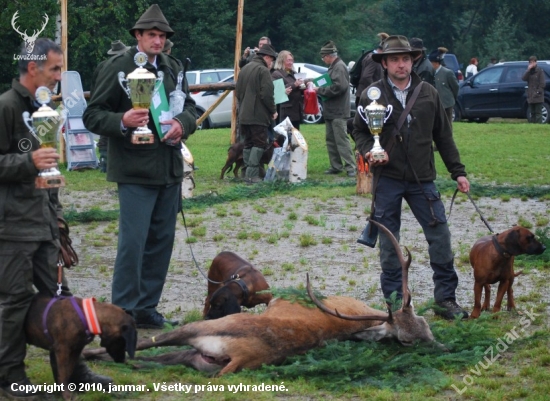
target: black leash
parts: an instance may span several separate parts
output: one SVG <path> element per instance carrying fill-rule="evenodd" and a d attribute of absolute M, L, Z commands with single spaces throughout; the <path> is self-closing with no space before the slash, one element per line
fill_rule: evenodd
<path fill-rule="evenodd" d="M 492 234 L 495 234 L 493 230 L 486 219 L 484 217 L 480 210 L 472 198 L 469 192 L 470 191 L 466 192 L 466 193 L 469 199 L 473 205 L 475 209 L 479 215 L 482 221 L 486 226 Z M 450 206 L 449 210 L 448 221 L 450 218 L 453 204 L 456 196 L 458 192 L 458 188 L 457 188 L 454 193 L 452 197 Z"/>
<path fill-rule="evenodd" d="M 208 282 L 215 284 L 224 284 L 224 282 L 220 282 L 212 280 L 207 276 L 198 263 L 193 252 L 191 244 L 188 240 L 189 247 L 193 262 L 194 262 L 196 267 L 198 270 Z M 190 237 L 188 231 L 185 218 L 183 211 L 183 207 L 180 211 L 182 218 L 184 227 L 186 234 L 187 240 Z"/>

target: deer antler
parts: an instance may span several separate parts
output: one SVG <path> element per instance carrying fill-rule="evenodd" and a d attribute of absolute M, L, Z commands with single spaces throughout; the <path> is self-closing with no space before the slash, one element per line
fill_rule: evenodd
<path fill-rule="evenodd" d="M 402 267 L 402 283 L 403 303 L 403 307 L 410 307 L 411 300 L 411 296 L 410 292 L 408 288 L 408 272 L 412 259 L 411 253 L 405 246 L 408 256 L 406 261 L 404 257 L 398 242 L 394 235 L 388 228 L 381 224 L 371 219 L 370 218 L 370 222 L 374 224 L 380 228 L 386 235 L 390 240 L 394 246 L 400 263 Z"/>
<path fill-rule="evenodd" d="M 33 31 L 33 33 L 32 38 L 36 38 L 39 34 L 43 32 L 49 20 L 49 18 L 47 14 L 44 15 L 45 20 L 43 24 L 41 29 L 37 32 Z"/>
<path fill-rule="evenodd" d="M 19 16 L 18 15 L 18 11 L 16 11 L 13 16 L 12 19 L 11 23 L 14 30 L 18 33 L 23 37 L 26 37 L 26 30 L 24 33 L 20 32 L 17 26 L 16 25 L 16 20 L 17 20 Z"/>
<path fill-rule="evenodd" d="M 339 313 L 336 309 L 334 310 L 330 309 L 317 299 L 312 290 L 309 279 L 309 272 L 306 275 L 307 288 L 307 292 L 313 303 L 320 309 L 327 314 L 341 318 L 341 319 L 358 321 L 363 320 L 378 320 L 387 321 L 391 320 L 391 316 L 383 312 L 375 312 L 370 315 L 347 315 Z"/>

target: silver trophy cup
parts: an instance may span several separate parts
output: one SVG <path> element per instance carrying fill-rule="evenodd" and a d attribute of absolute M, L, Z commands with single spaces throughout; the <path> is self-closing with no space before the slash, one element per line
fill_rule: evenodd
<path fill-rule="evenodd" d="M 31 115 L 26 111 L 21 114 L 25 124 L 33 135 L 40 142 L 40 148 L 57 148 L 57 137 L 60 129 L 63 123 L 63 117 L 58 113 L 46 104 L 50 102 L 52 94 L 47 87 L 43 86 L 37 89 L 35 94 L 36 100 L 42 105 L 38 110 Z M 35 181 L 35 187 L 44 189 L 61 187 L 65 186 L 65 179 L 56 167 L 40 170 Z"/>
<path fill-rule="evenodd" d="M 143 67 L 147 62 L 147 56 L 144 52 L 139 52 L 134 56 L 134 60 L 138 67 L 125 78 L 125 74 L 121 70 L 118 74 L 119 83 L 128 96 L 131 100 L 134 109 L 149 109 L 153 98 L 158 91 L 163 80 L 164 74 L 159 70 L 158 77 Z M 154 136 L 151 130 L 146 125 L 136 128 L 132 134 L 131 142 L 134 144 L 150 144 L 154 143 Z"/>

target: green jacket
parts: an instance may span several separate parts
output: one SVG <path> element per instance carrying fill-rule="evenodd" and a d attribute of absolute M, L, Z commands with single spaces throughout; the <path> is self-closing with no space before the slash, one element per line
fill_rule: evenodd
<path fill-rule="evenodd" d="M 31 134 L 23 121 L 22 112 L 27 111 L 32 115 L 38 108 L 33 104 L 34 96 L 17 80 L 13 80 L 11 89 L 0 96 L 0 240 L 19 241 L 47 241 L 59 238 L 59 232 L 57 224 L 57 217 L 62 215 L 62 209 L 59 202 L 57 189 L 35 189 L 35 182 L 38 172 L 32 160 L 31 152 L 39 148 L 39 143 Z"/>
<path fill-rule="evenodd" d="M 107 60 L 99 70 L 93 93 L 83 116 L 85 127 L 92 132 L 109 137 L 107 180 L 119 183 L 153 185 L 164 185 L 181 182 L 183 177 L 183 160 L 181 152 L 181 146 L 170 146 L 160 141 L 153 119 L 150 114 L 148 127 L 153 132 L 155 139 L 154 143 L 149 145 L 135 145 L 131 143 L 132 128 L 123 133 L 121 123 L 124 113 L 132 108 L 131 100 L 119 84 L 118 73 L 122 71 L 126 76 L 137 68 L 133 60 L 138 48 L 133 47 L 130 51 Z M 158 69 L 164 72 L 164 86 L 167 98 L 176 86 L 178 72 L 182 70 L 181 64 L 172 56 L 162 54 L 157 56 Z M 183 112 L 176 117 L 182 122 L 184 129 L 184 140 L 196 130 L 196 116 L 195 103 L 189 94 L 186 80 L 183 90 L 187 95 Z M 151 64 L 147 63 L 144 68 L 156 74 L 156 70 Z"/>
<path fill-rule="evenodd" d="M 458 95 L 459 87 L 458 81 L 453 71 L 443 66 L 441 66 L 435 73 L 435 86 L 439 94 L 442 103 L 444 108 L 446 109 L 454 106 L 456 99 Z"/>
<path fill-rule="evenodd" d="M 323 116 L 326 120 L 349 118 L 350 116 L 350 88 L 349 73 L 344 62 L 338 57 L 334 61 L 328 68 L 328 73 L 332 82 L 331 86 L 319 87 L 318 94 L 324 98 L 322 105 L 323 105 Z"/>
<path fill-rule="evenodd" d="M 396 129 L 396 125 L 404 109 L 401 103 L 396 97 L 385 74 L 384 78 L 369 87 L 379 87 L 383 95 L 376 102 L 382 105 L 386 105 L 386 118 L 380 138 L 380 144 L 389 154 L 389 163 L 381 167 L 381 175 L 389 178 L 411 182 L 416 182 L 415 176 L 409 164 L 409 160 L 421 183 L 435 180 L 436 174 L 434 155 L 432 144 L 434 141 L 444 164 L 454 180 L 460 176 L 466 176 L 465 168 L 460 159 L 459 153 L 452 135 L 452 128 L 435 88 L 424 82 L 417 99 L 410 112 L 411 118 L 410 124 L 406 119 L 398 133 Z M 374 139 L 366 123 L 363 110 L 371 103 L 366 90 L 362 94 L 353 124 L 353 137 L 356 142 L 357 149 L 364 155 L 371 150 L 374 143 Z M 412 82 L 406 98 L 408 102 L 416 86 L 422 81 L 418 75 L 411 73 Z"/>
<path fill-rule="evenodd" d="M 245 65 L 241 71 L 237 80 L 235 94 L 239 103 L 239 123 L 245 125 L 253 125 L 270 126 L 272 120 L 272 116 L 276 113 L 276 108 L 274 100 L 274 87 L 270 71 L 266 63 L 260 55 L 255 55 L 251 62 Z"/>

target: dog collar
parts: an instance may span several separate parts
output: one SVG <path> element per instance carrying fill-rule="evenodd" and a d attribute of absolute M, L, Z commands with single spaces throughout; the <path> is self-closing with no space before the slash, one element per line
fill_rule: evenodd
<path fill-rule="evenodd" d="M 90 331 L 93 335 L 101 335 L 102 331 L 99 322 L 96 312 L 94 304 L 96 301 L 96 299 L 92 297 L 93 298 L 87 298 L 83 299 L 83 307 L 88 327 Z"/>
<path fill-rule="evenodd" d="M 498 243 L 498 239 L 497 238 L 498 234 L 496 234 L 492 236 L 492 241 L 498 253 L 503 257 L 507 259 L 511 258 L 511 253 L 507 251 Z"/>

